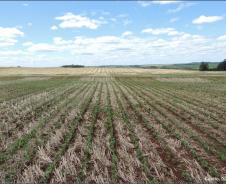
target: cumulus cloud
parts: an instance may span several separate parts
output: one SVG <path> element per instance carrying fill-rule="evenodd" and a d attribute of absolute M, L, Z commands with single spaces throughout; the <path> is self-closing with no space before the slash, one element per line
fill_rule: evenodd
<path fill-rule="evenodd" d="M 71 44 L 74 42 L 71 40 L 67 40 L 67 41 L 60 37 L 54 37 L 53 39 L 53 43 L 56 45 L 64 45 Z"/>
<path fill-rule="evenodd" d="M 177 7 L 173 9 L 169 9 L 168 12 L 169 13 L 177 13 L 183 10 L 184 9 L 192 6 L 196 4 L 195 3 L 185 2 L 181 3 L 177 6 Z"/>
<path fill-rule="evenodd" d="M 133 35 L 134 34 L 130 31 L 126 31 L 122 33 L 122 36 L 125 37 Z"/>
<path fill-rule="evenodd" d="M 54 25 L 49 28 L 52 30 L 57 30 L 59 28 L 55 25 Z"/>
<path fill-rule="evenodd" d="M 118 64 L 122 63 L 126 64 L 153 63 L 166 63 L 170 57 L 175 62 L 201 61 L 203 56 L 207 60 L 216 59 L 222 57 L 226 51 L 226 43 L 221 39 L 225 38 L 222 36 L 218 38 L 210 38 L 200 35 L 192 34 L 184 32 L 180 32 L 173 28 L 156 28 L 143 31 L 156 36 L 154 37 L 145 37 L 136 35 L 130 31 L 125 31 L 119 36 L 112 35 L 94 36 L 77 36 L 71 39 L 67 39 L 60 37 L 54 37 L 51 43 L 37 43 L 27 42 L 23 43 L 24 51 L 30 54 L 33 59 L 42 62 L 47 59 L 51 62 L 47 64 L 58 65 L 55 63 L 51 63 L 52 60 L 60 62 L 64 61 L 68 62 L 78 61 L 80 64 L 89 65 L 95 64 L 100 65 L 106 64 L 106 61 L 112 64 Z M 5 60 L 8 54 L 9 59 L 11 54 L 15 59 L 18 54 L 18 58 L 22 58 L 22 52 L 18 51 L 14 53 L 0 53 Z M 165 34 L 171 37 L 161 37 Z M 46 57 L 39 57 L 44 54 Z M 54 55 L 50 53 L 55 51 Z"/>
<path fill-rule="evenodd" d="M 204 37 L 197 35 L 193 35 L 186 33 L 179 35 L 174 35 L 174 37 L 167 39 L 162 39 L 158 38 L 153 40 L 152 39 L 142 38 L 136 36 L 130 37 L 122 37 L 124 36 L 118 37 L 109 35 L 97 37 L 76 37 L 73 42 L 73 48 L 70 48 L 73 53 L 78 55 L 84 53 L 92 53 L 93 55 L 106 54 L 113 51 L 118 51 L 118 54 L 126 52 L 128 54 L 143 55 L 140 53 L 145 51 L 152 52 L 157 51 L 157 53 L 162 51 L 166 52 L 170 48 L 175 48 L 180 49 L 189 45 L 192 49 L 192 44 L 196 43 L 196 45 L 205 43 L 207 41 Z M 62 42 L 66 43 L 69 41 L 64 41 Z M 69 45 L 71 46 L 71 42 Z M 64 48 L 66 47 L 68 46 L 64 46 Z"/>
<path fill-rule="evenodd" d="M 142 30 L 142 33 L 146 33 L 154 35 L 158 35 L 165 34 L 171 36 L 178 35 L 181 33 L 179 32 L 173 28 L 159 28 L 155 29 L 151 28 L 147 28 L 147 29 Z"/>
<path fill-rule="evenodd" d="M 152 4 L 164 5 L 175 4 L 179 3 L 182 1 L 172 0 L 167 1 L 161 0 L 156 1 L 158 0 L 154 1 L 138 1 L 138 2 L 142 7 L 146 7 L 151 5 Z"/>
<path fill-rule="evenodd" d="M 110 61 L 114 60 L 118 61 L 125 60 L 132 62 L 136 62 L 141 63 L 143 58 L 146 63 L 149 58 L 153 59 L 147 63 L 153 62 L 153 60 L 158 61 L 162 60 L 166 62 L 166 58 L 171 57 L 173 59 L 177 58 L 182 61 L 190 61 L 194 59 L 199 60 L 201 56 L 206 55 L 205 57 L 210 57 L 213 53 L 217 51 L 221 52 L 222 50 L 223 43 L 220 44 L 215 40 L 199 35 L 197 35 L 181 32 L 181 33 L 164 39 L 159 37 L 154 39 L 152 38 L 144 38 L 136 36 L 130 37 L 118 37 L 114 36 L 88 37 L 76 37 L 73 43 L 74 43 L 72 48 L 70 48 L 72 54 L 76 56 L 88 57 L 90 56 L 92 57 L 87 59 L 90 61 L 97 61 L 101 58 Z M 89 53 L 89 55 L 85 54 Z"/>
<path fill-rule="evenodd" d="M 17 44 L 17 37 L 20 37 L 24 35 L 24 34 L 20 29 L 12 27 L 13 28 L 7 27 L 0 27 L 0 44 L 1 48 L 3 46 L 10 46 L 15 45 L 16 42 Z"/>
<path fill-rule="evenodd" d="M 15 39 L 9 38 L 5 38 L 3 37 L 2 39 L 0 35 L 0 37 L 0 47 L 4 47 L 11 46 L 15 45 L 17 42 L 17 40 Z"/>
<path fill-rule="evenodd" d="M 59 50 L 55 45 L 44 43 L 33 44 L 29 43 L 30 44 L 26 46 L 29 46 L 27 50 L 30 52 L 54 52 Z"/>
<path fill-rule="evenodd" d="M 34 44 L 31 42 L 25 42 L 21 45 L 26 46 L 30 46 Z"/>
<path fill-rule="evenodd" d="M 9 27 L 3 28 L 5 27 L 0 27 L 0 37 L 9 38 L 14 38 L 19 36 L 23 36 L 25 34 L 17 28 L 12 27 L 14 28 L 7 28 Z"/>
<path fill-rule="evenodd" d="M 192 21 L 193 24 L 198 24 L 213 23 L 224 19 L 224 17 L 222 16 L 209 16 L 201 15 L 201 16 L 197 18 Z"/>
<path fill-rule="evenodd" d="M 28 42 L 23 45 L 28 47 L 28 51 L 37 52 L 66 51 L 76 56 L 82 56 L 105 57 L 112 58 L 114 54 L 114 56 L 124 56 L 126 52 L 127 57 L 136 55 L 141 57 L 145 54 L 146 55 L 156 55 L 159 53 L 167 53 L 171 52 L 172 47 L 175 55 L 180 52 L 185 53 L 189 51 L 193 51 L 194 47 L 200 48 L 205 45 L 209 41 L 205 37 L 198 35 L 194 35 L 187 33 L 179 32 L 172 28 L 163 29 L 159 28 L 151 31 L 156 35 L 163 34 L 168 34 L 172 36 L 165 39 L 159 38 L 152 39 L 139 37 L 134 35 L 131 37 L 132 32 L 128 31 L 122 33 L 121 36 L 108 35 L 93 37 L 78 36 L 73 39 L 67 40 L 60 37 L 53 37 L 53 43 L 41 43 L 35 44 Z"/>
<path fill-rule="evenodd" d="M 151 5 L 151 2 L 149 1 L 138 1 L 138 5 L 139 3 L 142 7 L 146 7 Z"/>
<path fill-rule="evenodd" d="M 159 1 L 152 1 L 153 4 L 158 4 L 162 5 L 171 4 L 179 3 L 182 1 L 172 0 L 167 1 L 161 0 L 157 0 Z"/>
<path fill-rule="evenodd" d="M 177 17 L 173 17 L 175 18 L 171 18 L 169 22 L 172 23 L 176 22 L 180 19 Z"/>
<path fill-rule="evenodd" d="M 77 15 L 69 12 L 65 14 L 65 15 L 57 17 L 54 19 L 61 21 L 61 24 L 60 22 L 59 27 L 64 29 L 71 28 L 85 28 L 92 29 L 96 29 L 103 23 L 99 20 L 91 19 L 88 17 L 80 15 Z"/>
<path fill-rule="evenodd" d="M 27 52 L 25 52 L 21 50 L 6 50 L 4 51 L 0 51 L 0 55 L 1 57 L 4 56 L 16 56 L 25 54 Z"/>
<path fill-rule="evenodd" d="M 218 36 L 217 40 L 226 40 L 226 35 L 223 35 L 219 37 Z"/>

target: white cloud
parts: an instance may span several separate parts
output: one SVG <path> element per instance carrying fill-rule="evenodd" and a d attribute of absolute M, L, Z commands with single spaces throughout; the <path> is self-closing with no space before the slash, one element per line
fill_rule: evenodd
<path fill-rule="evenodd" d="M 110 15 L 111 13 L 106 11 L 102 11 L 101 14 L 104 15 Z"/>
<path fill-rule="evenodd" d="M 156 1 L 152 1 L 153 4 L 158 4 L 162 5 L 173 4 L 179 3 L 182 1 L 173 0 L 169 0 L 165 1 L 163 0 L 160 0 Z"/>
<path fill-rule="evenodd" d="M 224 17 L 222 16 L 209 16 L 201 15 L 201 16 L 197 18 L 192 21 L 193 24 L 200 24 L 211 23 L 219 21 L 224 19 Z"/>
<path fill-rule="evenodd" d="M 62 21 L 59 25 L 60 28 L 65 28 L 63 29 L 70 28 L 85 28 L 92 29 L 96 29 L 103 23 L 99 20 L 91 19 L 88 17 L 83 16 L 79 15 L 75 15 L 75 14 L 69 12 L 62 16 L 58 17 L 56 17 L 56 20 Z"/>
<path fill-rule="evenodd" d="M 122 33 L 122 36 L 125 37 L 133 35 L 134 34 L 130 31 L 126 31 Z"/>
<path fill-rule="evenodd" d="M 30 46 L 34 44 L 31 42 L 25 42 L 21 45 L 26 46 Z"/>
<path fill-rule="evenodd" d="M 11 46 L 15 45 L 17 42 L 17 40 L 16 39 L 6 38 L 1 38 L 0 36 L 0 47 L 4 47 Z"/>
<path fill-rule="evenodd" d="M 143 38 L 135 36 L 131 37 L 119 37 L 108 35 L 110 36 L 92 37 L 76 37 L 72 48 L 70 48 L 71 52 L 74 56 L 80 57 L 81 61 L 84 60 L 92 61 L 96 64 L 103 59 L 103 62 L 107 60 L 110 63 L 126 61 L 129 64 L 133 63 L 137 63 L 148 62 L 149 63 L 162 61 L 167 62 L 169 56 L 173 62 L 180 61 L 189 62 L 187 61 L 201 60 L 200 56 L 204 56 L 207 58 L 213 55 L 214 52 L 222 47 L 222 45 L 217 45 L 215 41 L 204 37 L 200 35 L 194 35 L 187 33 L 182 32 L 178 35 L 175 35 L 166 39 L 159 38 Z"/>
<path fill-rule="evenodd" d="M 165 34 L 171 36 L 179 35 L 181 33 L 179 32 L 173 28 L 159 28 L 155 29 L 151 28 L 147 28 L 147 29 L 142 30 L 142 33 L 146 33 L 154 35 L 158 35 Z"/>
<path fill-rule="evenodd" d="M 21 55 L 25 54 L 25 52 L 21 50 L 6 50 L 4 51 L 0 51 L 0 55 L 1 57 L 6 56 L 16 56 L 14 55 L 18 56 L 16 55 Z"/>
<path fill-rule="evenodd" d="M 163 34 L 167 34 L 171 36 L 166 39 L 163 39 L 159 37 L 155 38 L 144 38 L 135 36 L 132 32 L 126 31 L 120 36 L 108 35 L 93 37 L 78 36 L 73 39 L 69 40 L 65 40 L 60 37 L 53 37 L 53 43 L 45 43 L 33 44 L 29 42 L 24 44 L 24 46 L 28 46 L 28 51 L 37 52 L 55 51 L 68 52 L 72 54 L 72 56 L 83 57 L 87 57 L 92 56 L 91 61 L 95 60 L 97 61 L 101 58 L 110 60 L 118 57 L 118 59 L 127 57 L 130 57 L 131 62 L 134 56 L 139 57 L 143 57 L 143 55 L 152 56 L 156 56 L 159 54 L 164 55 L 171 54 L 176 56 L 180 53 L 186 53 L 192 51 L 196 52 L 192 48 L 203 48 L 209 40 L 204 37 L 199 35 L 194 35 L 182 32 L 179 32 L 172 28 L 168 28 L 166 29 L 155 29 L 153 34 L 159 35 Z"/>
<path fill-rule="evenodd" d="M 17 28 L 11 27 L 13 28 L 5 27 L 7 28 L 1 27 L 0 28 L 0 47 L 12 46 L 16 44 L 17 43 L 17 39 L 15 38 L 23 36 L 25 34 Z"/>
<path fill-rule="evenodd" d="M 226 40 L 226 35 L 223 35 L 219 37 L 218 36 L 217 40 Z"/>
<path fill-rule="evenodd" d="M 0 37 L 9 38 L 14 38 L 19 36 L 23 36 L 25 34 L 17 28 L 12 27 L 14 28 L 9 28 L 5 27 L 7 28 L 0 27 Z"/>
<path fill-rule="evenodd" d="M 95 42 L 102 44 L 117 44 L 119 42 L 120 38 L 116 36 L 108 35 L 104 36 L 100 36 L 95 38 Z"/>
<path fill-rule="evenodd" d="M 54 37 L 53 39 L 53 43 L 56 45 L 62 45 L 60 46 L 65 45 L 71 44 L 74 42 L 71 40 L 67 40 L 67 41 L 60 37 Z"/>
<path fill-rule="evenodd" d="M 126 26 L 132 23 L 132 21 L 128 19 L 124 19 L 122 22 L 124 26 Z"/>
<path fill-rule="evenodd" d="M 130 16 L 127 14 L 120 14 L 118 15 L 117 16 L 117 17 L 122 18 L 128 18 Z"/>
<path fill-rule="evenodd" d="M 138 1 L 138 5 L 139 3 L 142 7 L 146 7 L 151 5 L 151 2 L 149 1 Z"/>
<path fill-rule="evenodd" d="M 27 50 L 31 52 L 52 52 L 60 50 L 54 45 L 45 43 L 32 44 L 30 42 L 29 45 L 26 46 L 29 46 Z"/>
<path fill-rule="evenodd" d="M 10 61 L 23 58 L 23 60 L 36 61 L 38 65 L 46 66 L 44 65 L 61 65 L 71 63 L 75 63 L 87 65 L 122 64 L 159 63 L 165 63 L 170 62 L 174 63 L 179 62 L 186 62 L 208 60 L 217 60 L 224 56 L 226 52 L 226 43 L 216 38 L 208 38 L 201 35 L 197 35 L 184 32 L 180 32 L 173 28 L 158 28 L 144 31 L 155 35 L 155 37 L 145 37 L 136 35 L 130 31 L 126 31 L 121 34 L 121 36 L 110 35 L 96 36 L 79 36 L 69 39 L 65 39 L 61 37 L 54 37 L 51 43 L 37 43 L 27 42 L 23 43 L 25 53 L 19 51 L 2 53 L 2 58 L 0 54 L 0 62 L 10 59 Z M 169 35 L 171 37 L 162 37 L 162 34 Z"/>
<path fill-rule="evenodd" d="M 176 4 L 181 2 L 182 1 L 173 0 L 175 1 L 171 0 L 167 1 L 159 0 L 157 1 L 138 1 L 138 2 L 142 7 L 146 7 L 151 5 L 152 4 L 165 5 L 172 4 Z"/>
<path fill-rule="evenodd" d="M 55 25 L 53 25 L 53 27 L 52 25 L 50 29 L 53 30 L 57 30 L 59 28 Z"/>
<path fill-rule="evenodd" d="M 192 3 L 188 2 L 190 3 L 184 2 L 182 3 L 181 3 L 174 9 L 170 9 L 169 8 L 168 13 L 176 13 L 182 11 L 184 9 L 192 6 L 196 4 L 194 3 Z"/>
<path fill-rule="evenodd" d="M 173 17 L 175 18 L 171 18 L 169 22 L 172 23 L 176 22 L 180 19 L 177 17 Z"/>
<path fill-rule="evenodd" d="M 28 21 L 27 26 L 31 27 L 33 25 L 31 24 L 33 23 L 29 22 Z"/>

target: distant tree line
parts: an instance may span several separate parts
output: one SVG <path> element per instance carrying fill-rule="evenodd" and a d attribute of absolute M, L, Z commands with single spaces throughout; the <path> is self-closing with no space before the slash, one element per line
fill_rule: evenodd
<path fill-rule="evenodd" d="M 86 66 L 82 65 L 76 65 L 73 64 L 69 65 L 64 65 L 61 67 L 66 68 L 82 68 Z"/>
<path fill-rule="evenodd" d="M 200 71 L 208 71 L 209 69 L 209 64 L 206 62 L 201 62 L 199 68 Z"/>
<path fill-rule="evenodd" d="M 209 68 L 209 64 L 206 62 L 201 62 L 199 68 L 200 71 L 226 71 L 226 59 L 223 60 L 225 61 L 220 62 L 216 68 L 211 69 Z"/>
<path fill-rule="evenodd" d="M 226 71 L 226 58 L 223 62 L 219 63 L 218 68 L 217 66 L 217 70 L 222 71 Z"/>

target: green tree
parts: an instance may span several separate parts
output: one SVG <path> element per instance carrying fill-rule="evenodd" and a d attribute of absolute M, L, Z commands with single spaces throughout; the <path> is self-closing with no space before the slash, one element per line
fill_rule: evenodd
<path fill-rule="evenodd" d="M 199 65 L 199 70 L 202 71 L 208 71 L 209 70 L 209 66 L 207 62 L 201 62 L 200 67 Z"/>
<path fill-rule="evenodd" d="M 222 71 L 226 71 L 226 58 L 224 61 L 219 63 L 217 67 L 217 70 Z"/>

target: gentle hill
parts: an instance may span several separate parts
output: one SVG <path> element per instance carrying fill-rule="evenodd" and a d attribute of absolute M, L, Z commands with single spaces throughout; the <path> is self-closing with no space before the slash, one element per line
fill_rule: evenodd
<path fill-rule="evenodd" d="M 105 65 L 99 66 L 97 67 L 112 68 L 136 68 L 153 69 L 179 69 L 194 70 L 198 70 L 201 62 L 192 62 L 194 63 L 176 64 L 154 64 L 138 65 Z M 210 70 L 211 69 L 216 68 L 218 66 L 219 62 L 208 62 Z"/>
<path fill-rule="evenodd" d="M 160 66 L 160 68 L 165 69 L 183 69 L 194 70 L 198 70 L 201 62 L 192 62 L 194 63 L 179 64 L 164 65 Z M 211 69 L 216 68 L 219 63 L 220 62 L 208 62 L 210 70 Z"/>

